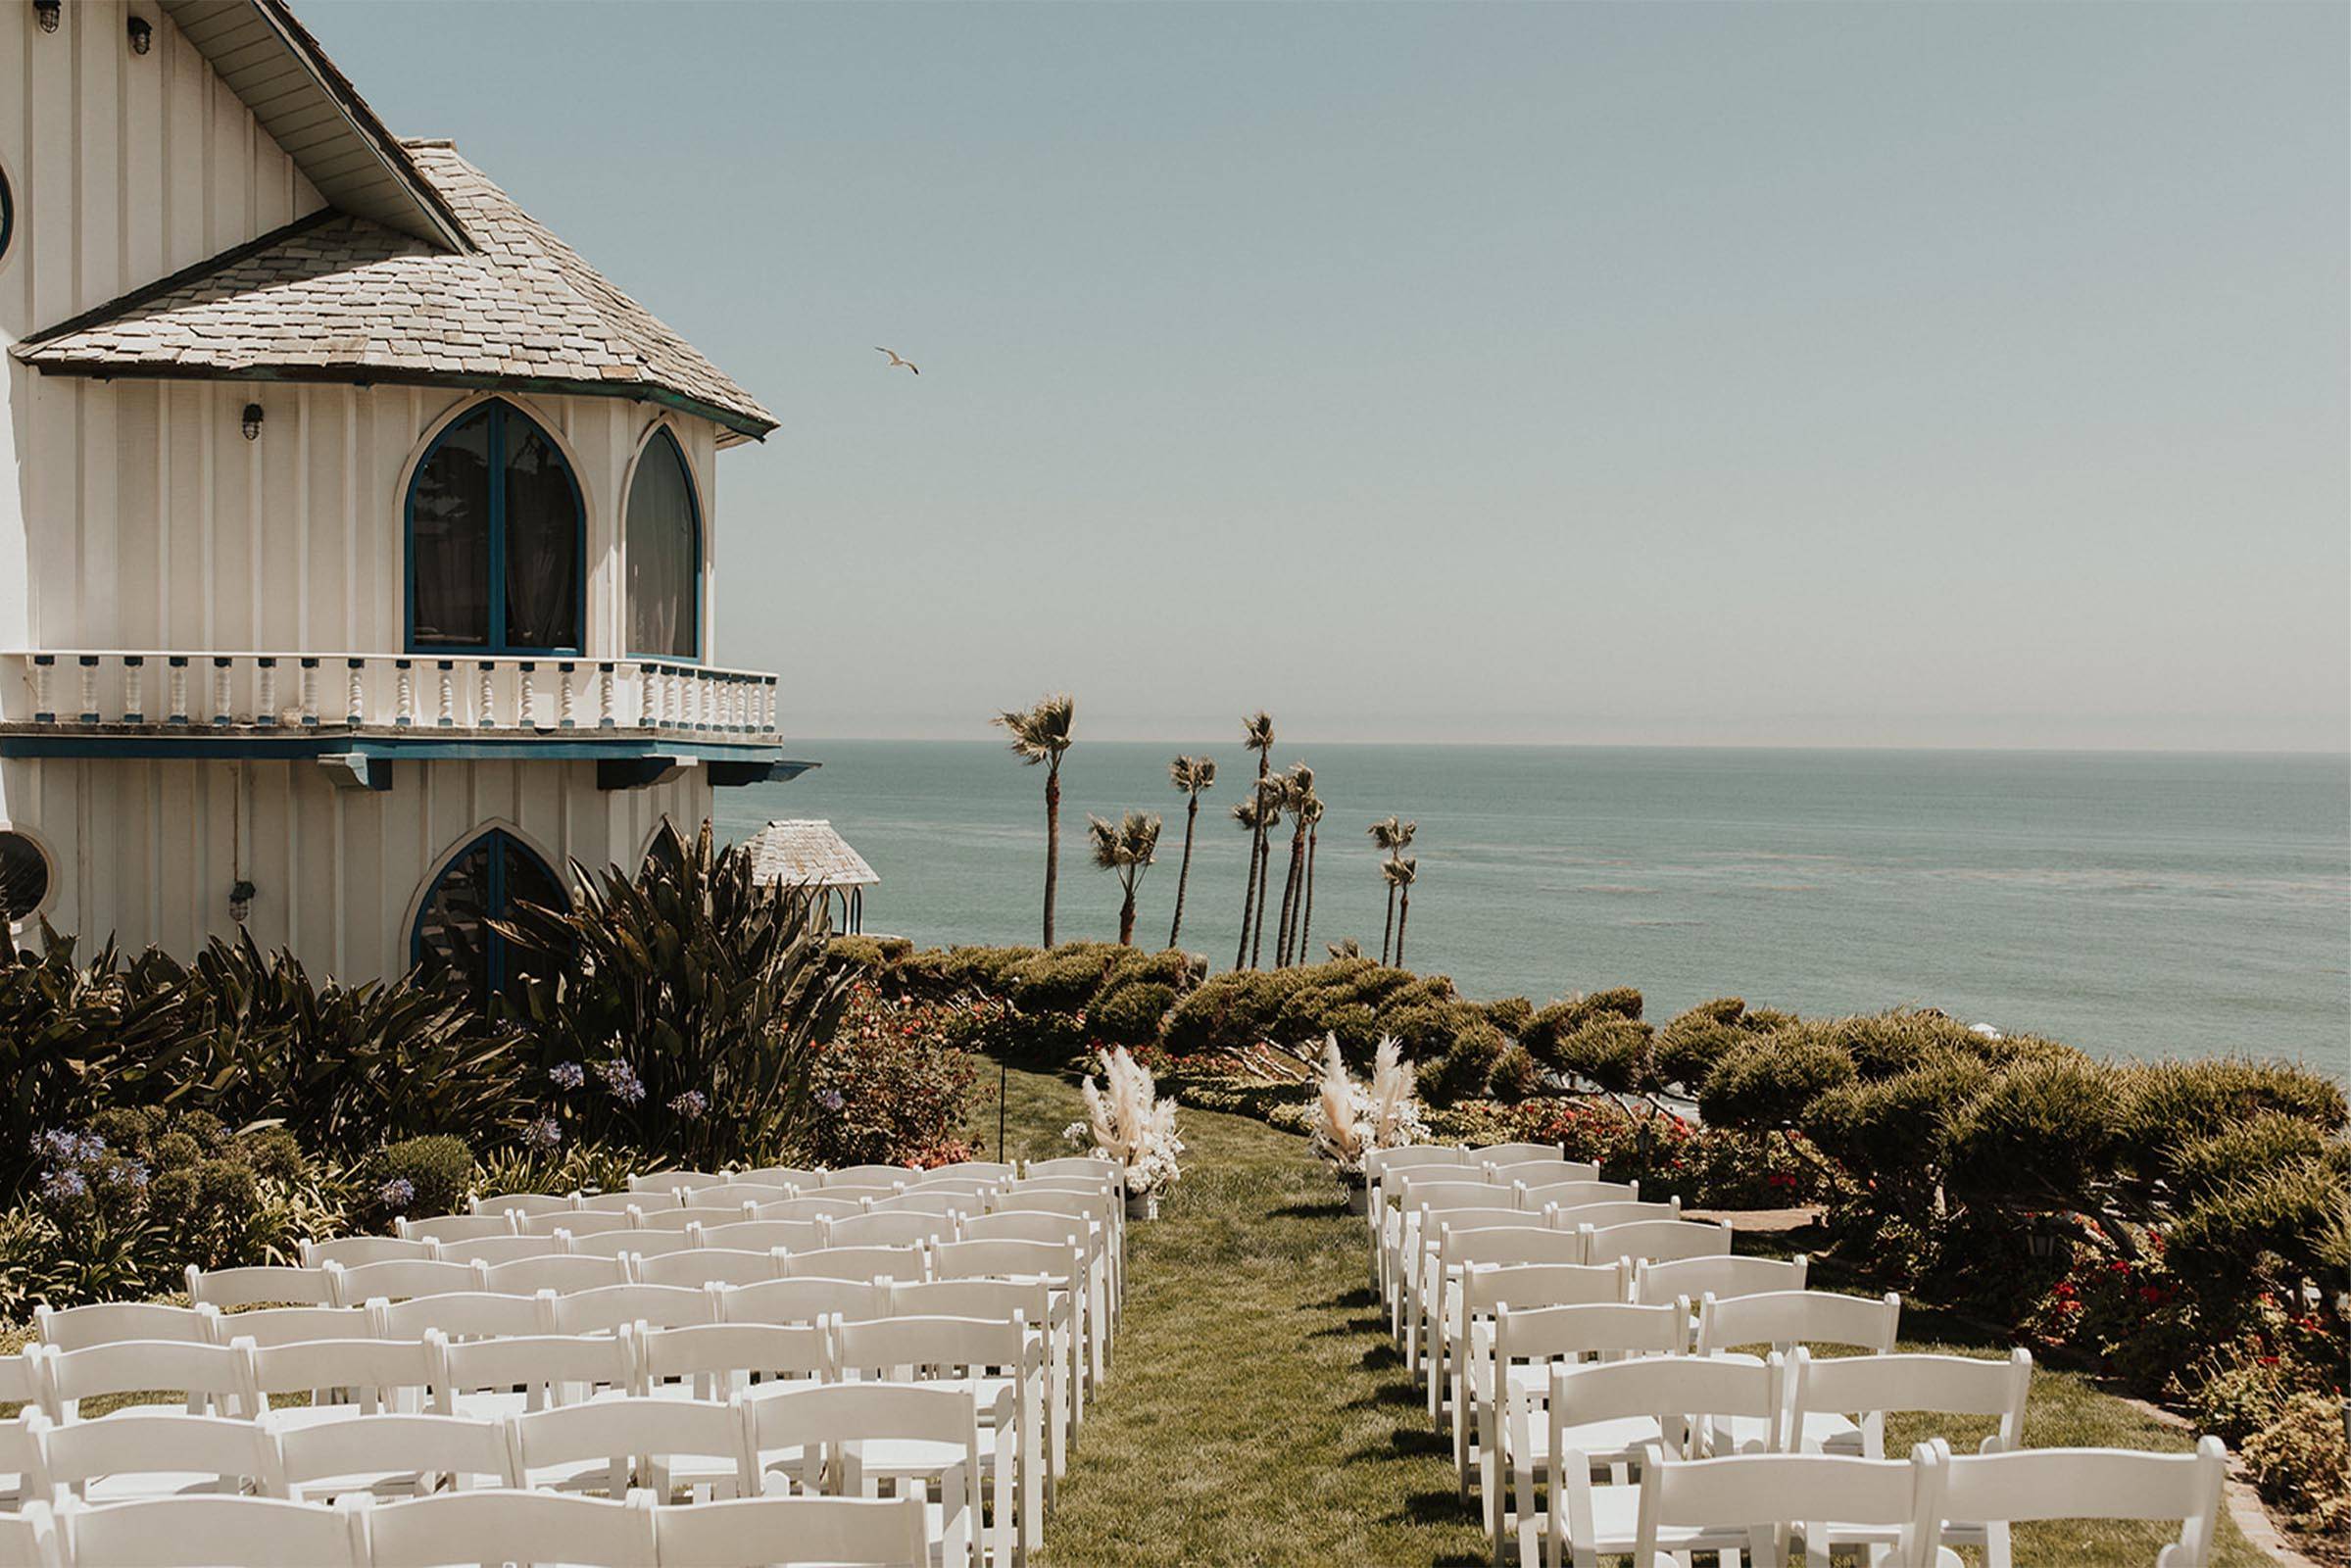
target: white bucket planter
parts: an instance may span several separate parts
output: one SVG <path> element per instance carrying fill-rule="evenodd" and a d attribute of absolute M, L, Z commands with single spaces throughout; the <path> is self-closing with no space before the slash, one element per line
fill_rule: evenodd
<path fill-rule="evenodd" d="M 1343 1181 L 1348 1214 L 1360 1216 L 1368 1212 L 1368 1186 L 1361 1178 Z"/>
<path fill-rule="evenodd" d="M 1129 1192 L 1125 1200 L 1126 1214 L 1130 1221 L 1145 1221 L 1155 1220 L 1158 1216 L 1158 1197 L 1155 1193 L 1151 1194 Z"/>

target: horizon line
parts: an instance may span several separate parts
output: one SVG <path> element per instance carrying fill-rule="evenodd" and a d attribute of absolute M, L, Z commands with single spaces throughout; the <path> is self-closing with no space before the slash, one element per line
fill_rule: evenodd
<path fill-rule="evenodd" d="M 1395 747 L 1517 750 L 1945 753 L 2013 755 L 2288 758 L 2320 758 L 2351 761 L 2351 748 L 2174 747 L 2110 745 L 1990 745 L 1897 743 L 1782 743 L 1727 741 L 1688 742 L 1646 741 L 1448 740 L 1382 738 L 1344 739 L 1308 736 L 1294 741 L 1278 738 L 1276 746 Z M 787 730 L 785 744 L 962 744 L 1001 748 L 1003 741 L 985 736 L 942 735 L 806 734 Z M 1176 736 L 1144 737 L 1115 734 L 1098 737 L 1079 737 L 1071 747 L 1094 744 L 1203 747 L 1242 744 L 1237 741 Z"/>

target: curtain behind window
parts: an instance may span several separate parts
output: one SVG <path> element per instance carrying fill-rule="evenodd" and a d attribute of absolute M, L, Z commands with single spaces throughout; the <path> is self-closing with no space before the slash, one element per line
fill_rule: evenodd
<path fill-rule="evenodd" d="M 507 641 L 516 649 L 577 649 L 582 646 L 578 599 L 579 509 L 568 472 L 552 442 L 525 418 L 511 415 L 505 420 L 506 454 Z"/>
<path fill-rule="evenodd" d="M 699 542 L 690 481 L 681 450 L 665 430 L 650 441 L 632 481 L 626 514 L 628 651 L 631 655 L 691 659 L 699 653 L 696 604 L 699 573 Z"/>
<path fill-rule="evenodd" d="M 411 549 L 414 577 L 414 638 L 420 644 L 485 647 L 490 633 L 489 568 L 491 526 L 489 449 L 490 411 L 486 407 L 450 429 L 418 471 L 413 493 Z"/>

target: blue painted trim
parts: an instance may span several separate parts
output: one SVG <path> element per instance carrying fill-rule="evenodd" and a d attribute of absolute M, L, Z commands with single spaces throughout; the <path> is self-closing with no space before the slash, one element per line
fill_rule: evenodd
<path fill-rule="evenodd" d="M 694 468 L 668 425 L 657 425 L 641 451 L 631 476 L 631 497 L 638 478 L 643 474 L 646 456 L 658 441 L 665 443 L 685 482 L 690 517 L 690 547 L 693 565 L 692 651 L 683 657 L 667 653 L 631 655 L 633 659 L 680 662 L 700 664 L 703 661 L 703 621 L 705 587 L 703 517 Z M 622 499 L 621 523 L 624 541 L 627 527 L 629 496 Z M 628 605 L 622 606 L 624 627 L 628 622 Z"/>
<path fill-rule="evenodd" d="M 564 451 L 544 426 L 505 400 L 493 397 L 447 422 L 416 465 L 403 509 L 404 579 L 404 647 L 411 652 L 443 653 L 506 659 L 519 655 L 578 655 L 583 651 L 587 570 L 584 492 Z M 419 642 L 416 630 L 416 584 L 414 516 L 416 490 L 423 473 L 442 444 L 478 419 L 486 419 L 490 484 L 488 642 L 484 645 Z M 574 641 L 564 646 L 521 647 L 508 641 L 507 612 L 506 421 L 510 416 L 538 433 L 552 453 L 570 489 L 574 512 Z"/>
<path fill-rule="evenodd" d="M 225 734 L 206 729 L 119 734 L 34 733 L 23 728 L 0 734 L 0 758 L 167 760 L 306 760 L 340 754 L 421 760 L 537 760 L 568 762 L 661 756 L 710 760 L 770 762 L 797 772 L 817 764 L 785 760 L 773 745 L 707 740 L 675 740 L 612 731 L 574 731 L 577 740 L 541 735 L 461 740 L 424 730 L 355 733 L 323 726 L 316 731 L 285 727 L 269 733 Z"/>

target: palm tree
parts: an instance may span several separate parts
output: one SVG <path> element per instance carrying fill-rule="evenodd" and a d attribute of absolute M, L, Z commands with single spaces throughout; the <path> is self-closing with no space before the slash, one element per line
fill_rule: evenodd
<path fill-rule="evenodd" d="M 1253 809 L 1246 815 L 1238 806 L 1233 814 L 1251 830 L 1251 845 L 1247 876 L 1241 933 L 1235 967 L 1240 968 L 1249 961 L 1249 940 L 1258 888 L 1259 870 L 1264 848 L 1264 824 L 1261 810 Z M 1260 710 L 1244 718 L 1245 747 L 1258 754 L 1256 789 L 1261 793 L 1268 773 L 1270 749 L 1274 740 L 1274 726 L 1269 714 Z"/>
<path fill-rule="evenodd" d="M 1272 849 L 1271 835 L 1280 822 L 1287 800 L 1286 783 L 1280 776 L 1259 778 L 1256 786 L 1259 798 L 1258 843 L 1258 883 L 1253 922 L 1249 937 L 1249 967 L 1261 967 L 1263 917 L 1270 903 L 1270 863 Z"/>
<path fill-rule="evenodd" d="M 1048 828 L 1048 847 L 1043 905 L 1043 946 L 1053 946 L 1059 838 L 1059 773 L 1063 755 L 1073 742 L 1074 700 L 1067 694 L 1050 694 L 1026 710 L 1005 710 L 992 720 L 1011 735 L 1010 748 L 1025 765 L 1045 764 L 1047 768 L 1045 792 Z"/>
<path fill-rule="evenodd" d="M 1128 810 L 1116 825 L 1099 817 L 1088 817 L 1095 864 L 1117 873 L 1123 889 L 1118 940 L 1121 945 L 1132 945 L 1139 886 L 1145 872 L 1155 859 L 1155 850 L 1162 823 L 1158 814 Z"/>
<path fill-rule="evenodd" d="M 1304 964 L 1309 942 L 1313 898 L 1314 873 L 1319 824 L 1326 808 L 1320 796 L 1310 792 L 1302 809 L 1307 825 L 1307 844 L 1301 912 L 1297 943 L 1298 961 Z"/>
<path fill-rule="evenodd" d="M 1177 757 L 1169 765 L 1171 784 L 1188 795 L 1185 840 L 1168 947 L 1174 949 L 1179 940 L 1193 849 L 1200 795 L 1214 785 L 1217 769 L 1214 758 L 1202 757 Z"/>
<path fill-rule="evenodd" d="M 1382 862 L 1382 872 L 1390 887 L 1392 902 L 1400 891 L 1400 900 L 1396 926 L 1394 963 L 1400 968 L 1403 964 L 1405 931 L 1408 921 L 1410 890 L 1417 877 L 1417 858 L 1397 858 Z"/>
<path fill-rule="evenodd" d="M 1277 932 L 1277 967 L 1287 967 L 1293 958 L 1297 917 L 1302 901 L 1302 874 L 1307 824 L 1305 812 L 1307 802 L 1313 798 L 1313 769 L 1303 762 L 1294 763 L 1280 782 L 1285 806 L 1293 821 L 1293 835 Z"/>
<path fill-rule="evenodd" d="M 1410 844 L 1416 831 L 1416 822 L 1409 822 L 1393 815 L 1375 822 L 1367 829 L 1377 848 L 1387 853 L 1390 862 L 1394 862 Z M 1395 926 L 1397 883 L 1390 878 L 1388 885 L 1388 907 L 1381 958 L 1383 964 L 1390 962 L 1390 948 Z"/>

